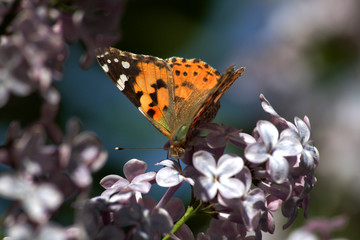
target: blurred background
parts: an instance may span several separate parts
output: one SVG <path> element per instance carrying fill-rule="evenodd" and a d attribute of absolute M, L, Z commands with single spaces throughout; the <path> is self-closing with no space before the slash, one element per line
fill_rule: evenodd
<path fill-rule="evenodd" d="M 188 58 L 199 58 L 221 72 L 229 65 L 244 66 L 246 70 L 242 77 L 234 83 L 221 100 L 222 105 L 214 122 L 238 128 L 250 133 L 259 119 L 270 119 L 260 107 L 259 94 L 263 93 L 280 115 L 291 121 L 296 116 L 303 118 L 306 114 L 312 123 L 312 138 L 320 153 L 320 162 L 316 174 L 318 181 L 311 194 L 309 218 L 323 217 L 328 218 L 339 215 L 349 216 L 349 222 L 345 229 L 337 232 L 336 236 L 351 239 L 360 239 L 360 65 L 360 2 L 356 0 L 266 0 L 245 0 L 241 1 L 219 0 L 178 1 L 154 0 L 133 0 L 126 2 L 121 18 L 121 40 L 114 46 L 122 50 L 165 58 L 176 56 Z M 113 147 L 162 147 L 168 139 L 151 125 L 113 84 L 95 61 L 90 69 L 83 70 L 79 65 L 79 59 L 84 50 L 80 44 L 68 45 L 69 53 L 63 80 L 56 83 L 62 97 L 59 119 L 63 125 L 73 115 L 81 120 L 83 129 L 93 131 L 99 136 L 109 153 L 109 159 L 104 169 L 96 174 L 95 184 L 106 174 L 122 174 L 121 165 L 134 157 L 148 162 L 150 170 L 158 170 L 153 164 L 167 157 L 164 150 L 115 151 Z M 286 237 L 288 230 L 283 232 L 280 225 L 286 220 L 280 217 L 274 236 L 267 236 L 263 239 L 280 239 Z M 178 195 L 186 201 L 190 198 L 189 187 L 185 185 Z M 305 221 L 300 214 L 292 229 L 299 226 Z M 166 190 L 158 188 L 151 191 L 153 195 L 161 194 Z M 8 122 L 2 121 L 1 132 L 5 131 Z M 94 190 L 94 195 L 101 192 L 100 188 Z"/>

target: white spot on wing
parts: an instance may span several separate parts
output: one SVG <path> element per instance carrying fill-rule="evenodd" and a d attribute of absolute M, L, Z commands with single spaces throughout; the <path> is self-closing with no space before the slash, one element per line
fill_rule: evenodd
<path fill-rule="evenodd" d="M 114 62 L 118 63 L 120 61 L 116 58 L 114 58 Z"/>
<path fill-rule="evenodd" d="M 110 58 L 109 60 L 108 58 L 107 61 L 110 65 L 111 61 Z"/>
<path fill-rule="evenodd" d="M 122 91 L 123 91 L 125 87 L 124 81 L 123 83 L 120 79 L 117 81 L 117 85 L 121 92 Z"/>
<path fill-rule="evenodd" d="M 125 82 L 129 80 L 128 79 L 126 75 L 125 74 L 121 74 L 117 82 L 118 88 L 122 91 L 124 90 L 125 86 Z"/>
<path fill-rule="evenodd" d="M 122 62 L 122 66 L 126 69 L 128 69 L 130 67 L 130 63 L 126 61 L 122 61 L 121 64 Z"/>
<path fill-rule="evenodd" d="M 105 72 L 108 72 L 109 70 L 109 68 L 107 64 L 104 64 L 102 67 Z"/>

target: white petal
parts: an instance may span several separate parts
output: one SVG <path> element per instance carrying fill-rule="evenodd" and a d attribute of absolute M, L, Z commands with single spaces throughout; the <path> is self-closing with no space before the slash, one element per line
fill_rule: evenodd
<path fill-rule="evenodd" d="M 179 174 L 179 172 L 172 168 L 167 167 L 163 167 L 165 168 L 160 169 L 156 175 L 156 181 L 159 186 L 166 187 L 171 187 L 177 185 L 184 180 L 184 177 L 183 176 Z"/>
<path fill-rule="evenodd" d="M 278 140 L 279 136 L 279 133 L 277 129 L 271 122 L 263 120 L 259 120 L 261 121 L 258 121 L 257 126 L 259 133 L 262 139 L 267 147 L 268 150 L 272 149 Z"/>
<path fill-rule="evenodd" d="M 266 161 L 269 157 L 269 155 L 265 146 L 264 143 L 255 143 L 250 145 L 245 148 L 245 154 L 244 154 L 247 160 L 248 159 L 250 162 L 255 163 L 261 163 Z"/>
<path fill-rule="evenodd" d="M 271 156 L 268 162 L 267 169 L 270 175 L 275 182 L 279 184 L 283 183 L 287 178 L 289 170 L 289 165 L 287 160 L 283 157 L 279 155 L 275 156 Z"/>
<path fill-rule="evenodd" d="M 243 183 L 239 179 L 233 178 L 226 178 L 224 179 L 220 178 L 219 181 L 220 184 L 219 184 L 218 188 L 221 195 L 225 198 L 230 198 L 228 199 L 235 198 L 240 198 L 238 197 L 244 196 L 243 195 L 245 191 L 245 187 Z"/>
<path fill-rule="evenodd" d="M 193 154 L 193 164 L 196 169 L 202 174 L 211 178 L 214 176 L 216 176 L 216 162 L 214 158 L 209 152 L 203 151 L 199 151 Z"/>
<path fill-rule="evenodd" d="M 219 166 L 217 168 L 218 176 L 222 176 L 225 177 L 225 176 L 229 177 L 233 176 L 241 171 L 244 165 L 244 163 L 241 157 L 231 154 L 225 154 L 220 157 L 220 158 L 217 165 Z"/>
<path fill-rule="evenodd" d="M 212 199 L 216 196 L 218 188 L 218 183 L 213 181 L 215 180 L 207 177 L 201 177 L 197 180 L 199 181 L 195 183 L 195 189 L 194 189 L 201 200 L 206 201 L 208 201 Z"/>
<path fill-rule="evenodd" d="M 304 121 L 297 117 L 295 117 L 295 120 L 294 120 L 298 130 L 299 134 L 301 138 L 301 142 L 304 143 L 308 142 L 310 138 L 310 129 L 309 127 Z"/>
<path fill-rule="evenodd" d="M 298 140 L 298 139 L 291 137 L 284 137 L 277 143 L 274 149 L 273 154 L 277 154 L 283 156 L 295 156 L 301 153 L 303 148 L 302 147 L 302 146 Z"/>

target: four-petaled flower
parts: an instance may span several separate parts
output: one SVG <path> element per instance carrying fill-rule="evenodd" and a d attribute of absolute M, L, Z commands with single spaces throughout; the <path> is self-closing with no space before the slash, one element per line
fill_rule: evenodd
<path fill-rule="evenodd" d="M 193 164 L 196 170 L 198 170 L 202 175 L 195 182 L 194 190 L 196 195 L 203 201 L 208 201 L 214 198 L 218 192 L 222 197 L 227 198 L 236 198 L 241 197 L 244 193 L 245 187 L 243 183 L 238 179 L 231 177 L 233 176 L 241 171 L 244 165 L 244 163 L 241 157 L 235 155 L 225 154 L 219 158 L 217 164 L 214 158 L 209 152 L 203 151 L 199 151 L 194 154 L 193 159 Z"/>
<path fill-rule="evenodd" d="M 267 121 L 262 120 L 257 123 L 256 131 L 257 130 L 260 137 L 256 143 L 251 144 L 246 147 L 245 152 L 245 156 L 250 162 L 258 164 L 262 163 L 267 161 L 267 170 L 273 180 L 277 183 L 281 183 L 285 181 L 288 175 L 289 169 L 289 165 L 288 160 L 284 157 L 292 156 L 296 156 L 301 153 L 302 147 L 300 143 L 297 138 L 291 137 L 288 131 L 294 131 L 290 129 L 286 129 L 282 131 L 279 139 L 279 132 L 277 128 L 271 123 Z"/>

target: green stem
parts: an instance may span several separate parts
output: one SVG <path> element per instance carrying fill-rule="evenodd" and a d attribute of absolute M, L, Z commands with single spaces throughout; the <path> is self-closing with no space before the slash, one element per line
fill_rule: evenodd
<path fill-rule="evenodd" d="M 188 206 L 188 207 L 183 217 L 177 222 L 176 223 L 173 228 L 171 232 L 174 233 L 185 223 L 192 217 L 197 213 L 198 213 L 202 206 L 202 202 L 200 201 L 198 205 L 194 209 L 194 206 Z M 163 239 L 164 240 L 168 240 L 170 239 L 170 235 L 166 235 Z"/>

